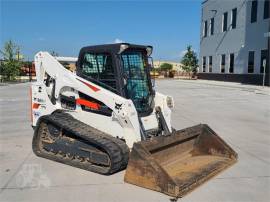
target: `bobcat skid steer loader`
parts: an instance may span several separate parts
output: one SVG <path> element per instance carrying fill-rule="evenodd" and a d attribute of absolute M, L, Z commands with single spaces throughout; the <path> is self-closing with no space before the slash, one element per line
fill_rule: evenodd
<path fill-rule="evenodd" d="M 35 64 L 37 81 L 32 84 L 31 91 L 32 126 L 35 128 L 32 145 L 34 153 L 38 156 L 101 174 L 109 175 L 127 168 L 124 180 L 129 183 L 161 192 L 174 197 L 180 197 L 231 165 L 237 161 L 237 154 L 209 127 L 203 124 L 177 131 L 173 130 L 171 126 L 171 110 L 174 104 L 172 97 L 155 92 L 150 76 L 152 47 L 123 43 L 118 44 L 91 46 L 82 48 L 76 62 L 76 73 L 69 71 L 54 57 L 47 52 L 38 52 L 35 56 Z"/>

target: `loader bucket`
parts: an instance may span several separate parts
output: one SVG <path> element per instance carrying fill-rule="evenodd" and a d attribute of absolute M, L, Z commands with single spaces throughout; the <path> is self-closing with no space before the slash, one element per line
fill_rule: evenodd
<path fill-rule="evenodd" d="M 164 193 L 174 197 L 181 197 L 220 172 L 233 164 L 237 161 L 237 153 L 220 138 L 208 125 L 201 124 L 195 126 L 174 132 L 167 136 L 163 136 L 155 137 L 150 140 L 141 141 L 133 145 L 125 175 L 125 182 Z"/>

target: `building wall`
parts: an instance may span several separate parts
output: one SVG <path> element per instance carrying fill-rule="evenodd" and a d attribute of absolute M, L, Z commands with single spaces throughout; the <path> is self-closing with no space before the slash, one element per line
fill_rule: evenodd
<path fill-rule="evenodd" d="M 173 70 L 178 71 L 176 72 L 181 72 L 183 71 L 182 66 L 184 66 L 180 63 L 169 61 L 164 61 L 156 60 L 153 62 L 154 68 L 159 68 L 161 64 L 162 65 L 164 63 L 168 63 L 172 65 L 173 65 Z"/>
<path fill-rule="evenodd" d="M 202 14 L 201 23 L 200 46 L 199 71 L 202 78 L 207 78 L 207 76 L 202 74 L 208 74 L 210 79 L 218 77 L 223 79 L 221 80 L 229 80 L 230 74 L 233 81 L 237 81 L 237 75 L 240 74 L 239 81 L 243 81 L 243 77 L 250 77 L 251 80 L 256 77 L 254 81 L 261 77 L 260 72 L 260 68 L 261 50 L 267 49 L 268 39 L 264 37 L 264 33 L 268 32 L 270 20 L 269 19 L 263 19 L 264 1 L 258 1 L 257 16 L 257 22 L 252 23 L 250 22 L 251 14 L 251 1 L 241 0 L 210 0 L 202 2 Z M 248 51 L 255 51 L 255 56 L 254 73 L 250 74 L 248 72 Z M 237 8 L 237 15 L 236 28 L 232 29 L 231 23 L 232 17 L 231 13 L 233 8 Z M 229 73 L 229 55 L 234 52 L 234 73 Z M 227 31 L 222 32 L 223 16 L 223 12 L 228 12 Z M 208 62 L 208 56 L 212 56 L 213 59 L 212 74 L 223 74 L 221 75 L 209 75 Z M 226 54 L 225 63 L 225 73 L 221 73 L 221 55 Z M 207 37 L 203 37 L 204 20 L 208 22 L 208 29 Z M 214 34 L 210 36 L 210 19 L 214 17 Z M 206 56 L 206 72 L 203 73 L 202 64 L 202 56 Z M 243 74 L 248 74 L 244 76 Z"/>
<path fill-rule="evenodd" d="M 264 1 L 258 0 L 258 5 L 257 22 L 253 23 L 250 23 L 250 18 L 251 14 L 250 9 L 251 11 L 251 2 L 250 0 L 247 4 L 246 26 L 245 37 L 245 43 L 246 47 L 243 50 L 241 55 L 244 60 L 244 56 L 248 55 L 248 51 L 250 50 L 254 50 L 255 52 L 255 73 L 260 73 L 260 68 L 261 50 L 269 48 L 268 47 L 268 38 L 264 36 L 264 32 L 265 33 L 269 31 L 269 27 L 270 19 L 263 19 L 264 3 Z M 246 59 L 244 64 L 247 66 L 247 59 Z M 247 73 L 247 71 L 244 72 Z"/>

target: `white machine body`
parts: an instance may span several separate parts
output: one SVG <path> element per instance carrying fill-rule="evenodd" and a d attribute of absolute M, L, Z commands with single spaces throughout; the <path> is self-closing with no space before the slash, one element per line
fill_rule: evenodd
<path fill-rule="evenodd" d="M 156 116 L 155 108 L 150 115 L 139 118 L 137 112 L 132 100 L 120 96 L 112 92 L 78 76 L 75 73 L 68 70 L 54 57 L 47 52 L 38 52 L 35 56 L 36 82 L 33 82 L 31 86 L 31 106 L 32 126 L 36 126 L 39 119 L 42 116 L 50 114 L 57 110 L 64 110 L 75 118 L 97 129 L 117 138 L 124 139 L 129 148 L 132 148 L 134 142 L 137 142 L 142 140 L 140 129 L 140 120 L 145 130 L 157 130 L 159 122 Z M 80 102 L 79 92 L 81 92 L 92 97 L 108 106 L 112 111 L 112 116 L 104 116 L 99 114 L 83 111 Z M 155 107 L 160 107 L 167 125 L 171 133 L 171 109 L 173 106 L 173 101 L 172 97 L 156 92 L 154 100 Z M 75 98 L 76 102 L 76 107 L 74 110 L 64 108 L 60 101 L 60 95 L 71 96 Z M 48 75 L 55 81 L 48 84 L 45 83 L 46 79 Z M 62 57 L 58 60 L 68 60 L 67 57 Z M 70 61 L 75 61 L 75 59 L 71 57 Z"/>

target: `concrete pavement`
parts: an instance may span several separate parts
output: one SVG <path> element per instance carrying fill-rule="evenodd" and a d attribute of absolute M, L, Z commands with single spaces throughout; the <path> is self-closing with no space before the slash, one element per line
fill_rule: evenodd
<path fill-rule="evenodd" d="M 269 88 L 263 89 L 259 87 L 229 84 L 222 82 L 192 81 L 174 80 L 157 80 L 157 91 L 172 95 L 175 100 L 175 108 L 173 114 L 173 126 L 178 129 L 205 122 L 239 153 L 239 162 L 183 198 L 178 201 L 198 201 L 202 202 L 215 201 L 256 201 L 265 202 L 270 200 L 270 99 Z M 30 126 L 29 83 L 0 86 L 0 179 L 0 201 L 105 201 L 169 201 L 170 197 L 163 194 L 131 185 L 123 182 L 124 170 L 111 176 L 103 176 L 37 157 L 32 153 L 31 142 L 33 131 Z"/>

